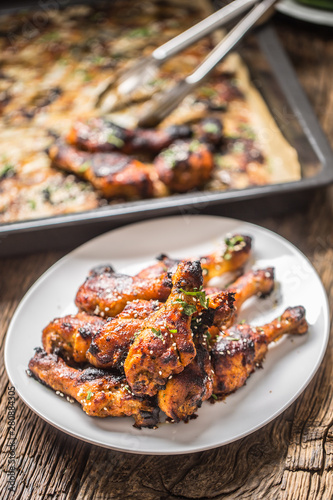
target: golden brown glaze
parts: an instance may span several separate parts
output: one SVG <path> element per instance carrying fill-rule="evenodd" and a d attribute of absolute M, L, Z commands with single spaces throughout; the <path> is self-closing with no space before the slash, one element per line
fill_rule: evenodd
<path fill-rule="evenodd" d="M 132 416 L 135 420 L 135 427 L 150 427 L 155 426 L 158 420 L 158 411 L 154 400 L 135 396 L 130 390 L 123 375 L 118 372 L 113 372 L 90 367 L 83 370 L 79 370 L 68 366 L 63 359 L 53 354 L 48 354 L 41 349 L 37 349 L 36 353 L 29 363 L 29 369 L 35 378 L 53 389 L 78 401 L 86 413 L 91 416 L 104 417 L 112 416 L 117 417 Z"/>
<path fill-rule="evenodd" d="M 88 181 L 106 198 L 120 198 L 131 199 L 152 197 L 154 194 L 154 183 L 150 168 L 139 161 L 123 154 L 115 152 L 109 153 L 97 153 L 93 154 L 77 150 L 77 149 L 59 141 L 50 147 L 49 154 L 54 166 L 66 171 L 71 172 L 80 177 Z"/>
<path fill-rule="evenodd" d="M 179 126 L 171 126 L 165 129 L 125 129 L 106 119 L 102 118 L 92 118 L 87 121 L 79 120 L 75 122 L 66 138 L 69 143 L 87 151 L 94 152 L 107 152 L 120 151 L 127 154 L 132 154 L 140 152 L 155 154 L 168 146 L 176 139 L 189 137 L 192 133 L 191 128 L 185 125 Z"/>
<path fill-rule="evenodd" d="M 48 324 L 44 329 L 42 335 L 42 340 L 43 346 L 46 352 L 59 354 L 68 361 L 72 360 L 79 363 L 86 361 L 86 353 L 90 345 L 92 337 L 98 333 L 106 322 L 103 318 L 80 311 L 75 315 L 68 315 L 64 317 L 55 319 Z"/>
<path fill-rule="evenodd" d="M 181 193 L 189 191 L 192 189 L 202 187 L 204 183 L 210 179 L 214 166 L 214 160 L 212 151 L 208 145 L 195 139 L 191 141 L 185 140 L 178 140 L 171 144 L 169 148 L 164 150 L 155 158 L 154 163 L 159 179 L 169 188 L 171 192 L 177 192 Z"/>
<path fill-rule="evenodd" d="M 187 422 L 192 415 L 200 408 L 203 402 L 211 397 L 213 390 L 213 373 L 209 355 L 205 341 L 202 335 L 198 335 L 195 342 L 196 350 L 196 356 L 192 362 L 184 368 L 184 370 L 180 373 L 169 377 L 167 382 L 165 388 L 158 392 L 158 404 L 160 408 L 168 417 L 177 422 L 181 420 Z"/>
<path fill-rule="evenodd" d="M 170 375 L 182 371 L 192 360 L 196 354 L 191 327 L 192 314 L 197 310 L 197 300 L 195 296 L 187 294 L 199 290 L 202 285 L 202 274 L 200 261 L 189 262 L 183 261 L 178 266 L 172 280 L 173 286 L 167 301 L 157 312 L 153 314 L 143 323 L 142 328 L 131 346 L 124 364 L 124 368 L 127 380 L 133 391 L 137 394 L 155 395 Z"/>
<path fill-rule="evenodd" d="M 268 324 L 261 327 L 255 327 L 245 324 L 237 325 L 221 333 L 212 347 L 211 352 L 211 358 L 214 371 L 214 383 L 213 392 L 218 396 L 223 396 L 235 391 L 239 388 L 244 385 L 247 379 L 256 367 L 260 366 L 265 356 L 268 349 L 268 344 L 279 339 L 282 335 L 289 334 L 301 335 L 307 332 L 308 326 L 305 316 L 305 309 L 301 306 L 287 308 L 283 315 Z"/>
<path fill-rule="evenodd" d="M 135 300 L 128 303 L 122 312 L 115 317 L 109 320 L 105 325 L 94 337 L 86 354 L 86 358 L 92 365 L 102 368 L 121 368 L 126 358 L 128 351 L 136 333 L 142 328 L 143 321 L 154 312 L 160 308 L 162 304 L 158 301 L 153 300 L 149 301 L 141 300 Z"/>
<path fill-rule="evenodd" d="M 172 283 L 166 272 L 154 279 L 143 279 L 115 273 L 110 266 L 102 266 L 92 270 L 86 280 L 80 287 L 77 293 L 75 301 L 77 307 L 89 313 L 104 316 L 114 316 L 118 314 L 123 310 L 127 303 L 136 299 L 165 301 L 169 295 Z"/>

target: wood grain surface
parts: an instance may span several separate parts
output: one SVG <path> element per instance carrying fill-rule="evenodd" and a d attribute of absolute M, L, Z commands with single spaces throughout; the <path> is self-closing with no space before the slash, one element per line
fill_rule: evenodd
<path fill-rule="evenodd" d="M 0 364 L 1 418 L 0 498 L 37 499 L 131 499 L 135 500 L 228 499 L 273 499 L 294 500 L 317 499 L 330 500 L 333 496 L 333 394 L 332 383 L 333 367 L 332 336 L 323 362 L 313 380 L 296 402 L 270 424 L 241 440 L 215 450 L 180 456 L 139 456 L 108 450 L 73 439 L 44 422 L 19 400 L 16 401 L 16 488 L 15 494 L 8 491 L 7 474 L 8 451 L 6 445 L 9 437 L 6 416 L 8 379 L 5 371 L 2 351 Z M 301 82 L 330 141 L 333 146 L 333 32 L 329 29 L 295 21 L 279 15 L 274 21 L 281 39 L 291 58 Z M 308 210 L 271 219 L 258 217 L 251 221 L 275 231 L 291 241 L 311 260 L 322 279 L 332 308 L 333 304 L 333 193 L 331 187 L 310 197 Z M 3 352 L 6 331 L 15 309 L 26 291 L 47 268 L 66 252 L 49 252 L 22 257 L 2 259 L 0 263 L 0 343 Z"/>

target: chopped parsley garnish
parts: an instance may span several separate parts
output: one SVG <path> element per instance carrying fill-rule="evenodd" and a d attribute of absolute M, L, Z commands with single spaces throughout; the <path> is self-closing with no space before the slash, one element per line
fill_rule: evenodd
<path fill-rule="evenodd" d="M 35 210 L 37 205 L 36 206 L 36 201 L 32 199 L 28 200 L 28 203 L 31 209 L 34 210 Z"/>
<path fill-rule="evenodd" d="M 163 339 L 163 336 L 160 329 L 158 329 L 158 330 L 152 327 L 151 329 L 154 334 L 159 338 Z"/>
<path fill-rule="evenodd" d="M 0 179 L 4 178 L 13 177 L 16 173 L 14 165 L 10 164 L 6 164 L 1 168 L 0 169 Z"/>
<path fill-rule="evenodd" d="M 214 88 L 208 87 L 201 87 L 199 91 L 202 94 L 207 97 L 212 97 L 217 95 L 218 94 L 216 90 Z"/>
<path fill-rule="evenodd" d="M 201 143 L 197 140 L 196 139 L 192 141 L 191 142 L 189 145 L 189 151 L 193 153 L 199 150 L 201 145 Z"/>
<path fill-rule="evenodd" d="M 177 329 L 169 329 L 169 332 L 173 334 L 176 334 L 177 333 Z"/>
<path fill-rule="evenodd" d="M 206 294 L 204 290 L 188 291 L 185 290 L 181 288 L 180 287 L 180 291 L 183 293 L 188 296 L 192 296 L 196 297 L 199 301 L 202 307 L 204 307 L 206 310 L 208 307 L 209 300 L 206 296 Z"/>
<path fill-rule="evenodd" d="M 92 398 L 93 394 L 91 391 L 88 391 L 86 398 L 87 401 L 88 399 L 88 401 Z"/>
<path fill-rule="evenodd" d="M 210 122 L 208 122 L 203 125 L 203 131 L 207 133 L 215 134 L 219 133 L 219 127 L 216 123 Z"/>
<path fill-rule="evenodd" d="M 240 153 L 244 152 L 245 148 L 245 144 L 243 142 L 237 141 L 233 144 L 232 151 L 235 153 Z"/>
<path fill-rule="evenodd" d="M 177 155 L 176 151 L 171 148 L 169 149 L 167 149 L 161 153 L 161 155 L 164 159 L 169 168 L 171 169 L 175 167 L 177 163 Z"/>
<path fill-rule="evenodd" d="M 111 133 L 110 133 L 107 138 L 107 142 L 113 145 L 118 148 L 120 148 L 124 145 L 124 141 L 122 139 Z"/>
<path fill-rule="evenodd" d="M 131 38 L 145 37 L 151 35 L 152 33 L 152 32 L 151 28 L 147 27 L 138 27 L 140 28 L 136 28 L 130 31 L 127 35 Z"/>
<path fill-rule="evenodd" d="M 196 306 L 188 303 L 180 299 L 176 299 L 175 303 L 176 302 L 177 302 L 182 306 L 184 314 L 185 314 L 188 316 L 190 316 L 194 314 L 195 311 L 196 313 Z"/>
<path fill-rule="evenodd" d="M 212 396 L 211 397 L 216 400 L 218 399 L 217 395 L 216 394 L 212 394 Z"/>
<path fill-rule="evenodd" d="M 225 338 L 225 340 L 232 341 L 239 341 L 240 339 L 241 338 L 237 337 L 228 336 L 223 338 Z"/>
<path fill-rule="evenodd" d="M 244 240 L 243 236 L 239 235 L 237 235 L 230 238 L 225 238 L 225 243 L 229 249 L 233 249 L 233 247 L 237 245 L 239 243 L 243 242 Z"/>
<path fill-rule="evenodd" d="M 89 162 L 85 162 L 81 164 L 78 169 L 79 172 L 82 173 L 86 171 L 90 168 L 90 164 Z"/>
<path fill-rule="evenodd" d="M 245 321 L 247 320 L 244 319 L 239 323 L 243 325 L 244 323 L 245 325 Z"/>
<path fill-rule="evenodd" d="M 282 316 L 280 316 L 276 319 L 280 322 L 281 322 Z"/>
<path fill-rule="evenodd" d="M 231 258 L 232 257 L 230 252 L 232 252 L 237 244 L 244 242 L 244 240 L 243 236 L 237 235 L 230 238 L 225 238 L 225 243 L 227 247 L 226 251 L 224 255 L 224 259 L 226 260 L 230 260 Z"/>
<path fill-rule="evenodd" d="M 256 138 L 254 130 L 248 124 L 244 123 L 243 123 L 238 126 L 239 130 L 243 133 L 246 138 L 254 140 Z"/>

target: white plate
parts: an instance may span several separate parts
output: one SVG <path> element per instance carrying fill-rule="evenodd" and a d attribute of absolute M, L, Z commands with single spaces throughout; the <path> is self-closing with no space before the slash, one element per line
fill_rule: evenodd
<path fill-rule="evenodd" d="M 30 408 L 49 423 L 69 434 L 86 441 L 106 447 L 129 452 L 151 454 L 176 454 L 194 452 L 219 446 L 233 441 L 252 432 L 272 420 L 291 404 L 305 388 L 318 368 L 326 348 L 329 332 L 329 315 L 327 299 L 321 281 L 310 263 L 295 247 L 279 236 L 258 226 L 231 219 L 208 216 L 179 216 L 143 222 L 112 231 L 85 244 L 65 257 L 48 270 L 34 285 L 25 296 L 14 315 L 8 331 L 5 349 L 5 361 L 9 378 L 20 396 Z M 78 405 L 70 403 L 25 374 L 34 347 L 41 345 L 41 330 L 52 318 L 76 311 L 73 302 L 77 288 L 84 280 L 90 268 L 99 264 L 112 263 L 116 270 L 132 273 L 151 263 L 155 256 L 161 253 L 167 253 L 173 257 L 181 257 L 201 255 L 212 250 L 227 232 L 239 232 L 251 235 L 254 239 L 254 262 L 257 267 L 274 265 L 282 299 L 274 310 L 269 300 L 254 299 L 243 310 L 243 316 L 249 317 L 253 324 L 260 325 L 278 316 L 289 306 L 305 305 L 310 326 L 309 334 L 296 338 L 286 337 L 270 349 L 263 370 L 259 370 L 251 376 L 246 385 L 223 402 L 214 404 L 205 403 L 198 412 L 199 417 L 186 424 L 162 425 L 156 430 L 145 429 L 139 430 L 132 427 L 133 420 L 129 418 L 112 418 L 100 419 L 87 416 Z"/>
<path fill-rule="evenodd" d="M 277 4 L 276 9 L 282 13 L 301 20 L 317 24 L 329 26 L 333 26 L 333 11 L 311 7 L 311 6 L 304 5 L 293 0 L 282 0 Z"/>

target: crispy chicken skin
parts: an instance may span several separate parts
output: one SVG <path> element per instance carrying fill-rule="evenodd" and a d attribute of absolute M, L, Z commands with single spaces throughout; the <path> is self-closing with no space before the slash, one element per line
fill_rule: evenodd
<path fill-rule="evenodd" d="M 80 311 L 75 315 L 68 315 L 61 318 L 57 318 L 52 321 L 43 329 L 42 338 L 43 347 L 47 353 L 56 353 L 61 355 L 66 360 L 81 363 L 86 361 L 86 353 L 90 345 L 92 337 L 98 333 L 106 322 L 103 318 Z"/>
<path fill-rule="evenodd" d="M 42 349 L 37 349 L 35 354 L 29 363 L 29 370 L 35 378 L 53 389 L 71 397 L 78 401 L 86 413 L 91 416 L 104 417 L 112 416 L 116 417 L 131 416 L 135 419 L 135 427 L 154 427 L 158 421 L 158 410 L 153 399 L 145 397 L 137 397 L 130 390 L 123 375 L 118 372 L 112 372 L 90 367 L 82 370 L 76 369 L 68 366 L 63 359 L 53 354 L 48 354 Z"/>
<path fill-rule="evenodd" d="M 269 343 L 278 340 L 283 334 L 291 334 L 300 335 L 306 333 L 308 329 L 308 325 L 305 316 L 305 309 L 301 306 L 287 308 L 282 316 L 267 324 L 261 327 L 255 327 L 245 324 L 237 325 L 221 333 L 212 347 L 211 352 L 211 358 L 214 371 L 214 381 L 213 392 L 218 396 L 224 396 L 235 391 L 244 385 L 247 379 L 256 367 L 260 366 L 267 352 Z"/>
<path fill-rule="evenodd" d="M 182 372 L 169 378 L 164 389 L 161 389 L 158 393 L 158 404 L 160 408 L 168 417 L 177 422 L 181 420 L 187 422 L 192 415 L 200 408 L 203 402 L 211 397 L 213 390 L 213 372 L 208 351 L 206 338 L 202 331 L 195 336 L 196 355 L 189 365 L 186 366 Z"/>
<path fill-rule="evenodd" d="M 128 156 L 116 152 L 110 153 L 97 153 L 93 154 L 86 152 L 80 151 L 71 146 L 58 141 L 50 147 L 49 152 L 53 165 L 61 169 L 72 173 L 88 181 L 106 198 L 123 198 L 127 199 L 146 198 L 154 196 L 154 185 L 152 169 L 141 162 Z"/>
<path fill-rule="evenodd" d="M 121 312 L 129 301 L 132 301 L 137 299 L 165 301 L 169 295 L 172 284 L 167 272 L 153 279 L 142 279 L 137 277 L 133 277 L 113 272 L 110 266 L 102 266 L 92 270 L 89 275 L 79 289 L 76 296 L 75 302 L 78 308 L 92 314 L 103 316 L 115 316 Z"/>
<path fill-rule="evenodd" d="M 171 192 L 183 193 L 196 188 L 202 187 L 211 177 L 214 166 L 214 161 L 213 154 L 210 147 L 206 143 L 195 140 L 177 140 L 170 145 L 170 147 L 161 152 L 154 160 L 154 163 L 159 179 L 168 187 Z"/>
<path fill-rule="evenodd" d="M 135 335 L 142 327 L 143 320 L 159 309 L 162 305 L 159 301 L 155 300 L 148 301 L 146 300 L 134 300 L 126 305 L 123 311 L 115 317 L 110 319 L 98 333 L 94 336 L 88 349 L 85 353 L 86 358 L 93 366 L 104 368 L 122 368 L 124 362 L 131 344 Z"/>
<path fill-rule="evenodd" d="M 127 154 L 132 154 L 140 152 L 156 153 L 167 147 L 176 139 L 190 137 L 192 133 L 191 128 L 185 125 L 176 126 L 171 126 L 165 129 L 125 129 L 106 119 L 102 118 L 92 118 L 87 121 L 79 120 L 74 124 L 66 138 L 67 142 L 78 147 L 78 148 L 92 152 L 105 152 L 120 151 Z"/>
<path fill-rule="evenodd" d="M 202 273 L 200 261 L 188 262 L 182 260 L 172 278 L 173 287 L 167 301 L 159 310 L 144 321 L 142 328 L 131 346 L 124 364 L 126 378 L 134 393 L 139 394 L 155 395 L 160 388 L 165 385 L 167 379 L 170 375 L 181 372 L 193 359 L 196 354 L 191 327 L 192 314 L 197 310 L 196 296 L 188 294 L 200 289 L 202 285 Z"/>

